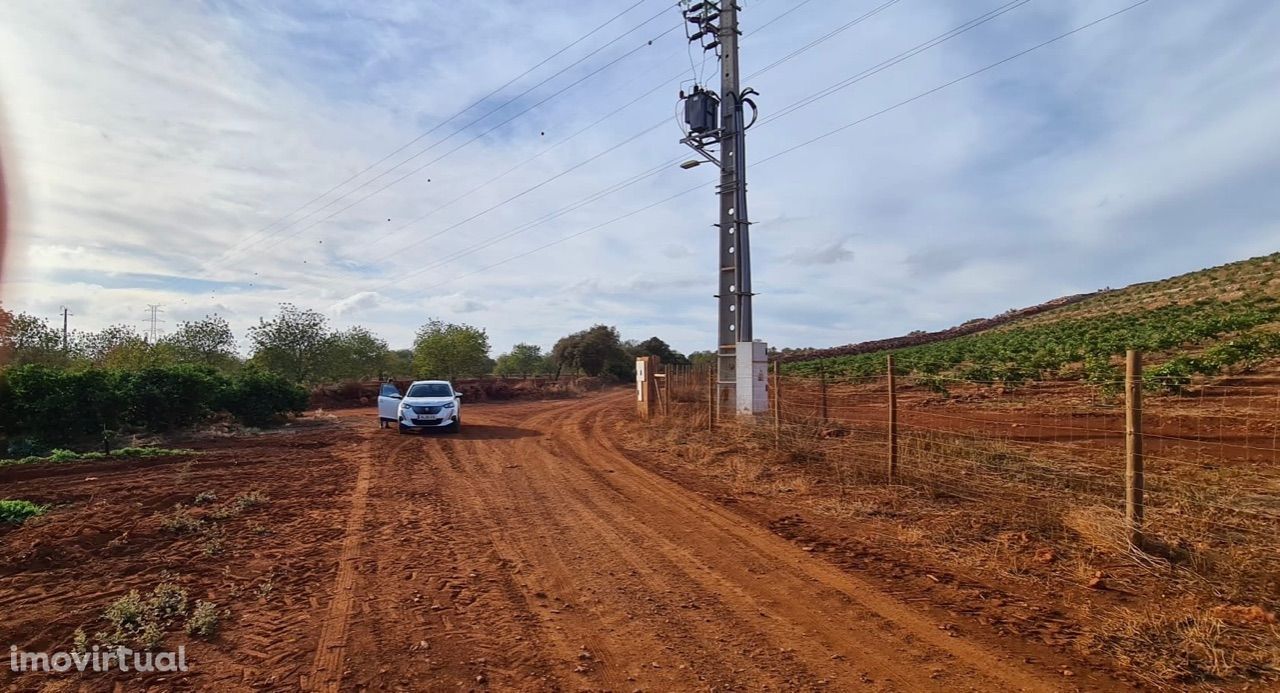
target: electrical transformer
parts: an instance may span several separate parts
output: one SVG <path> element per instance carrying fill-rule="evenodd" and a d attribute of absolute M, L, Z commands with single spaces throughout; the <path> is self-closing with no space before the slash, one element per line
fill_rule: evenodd
<path fill-rule="evenodd" d="M 713 92 L 696 87 L 685 99 L 685 119 L 690 135 L 700 135 L 715 131 L 718 127 L 718 111 L 719 101 Z"/>

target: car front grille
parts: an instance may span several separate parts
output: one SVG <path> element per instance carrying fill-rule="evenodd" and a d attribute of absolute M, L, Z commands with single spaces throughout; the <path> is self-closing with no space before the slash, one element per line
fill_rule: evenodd
<path fill-rule="evenodd" d="M 436 414 L 440 412 L 442 408 L 441 406 L 413 406 L 413 411 L 418 414 Z"/>

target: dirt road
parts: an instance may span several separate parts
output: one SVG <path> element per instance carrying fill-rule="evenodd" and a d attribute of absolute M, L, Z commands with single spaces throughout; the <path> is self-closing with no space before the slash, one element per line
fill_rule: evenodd
<path fill-rule="evenodd" d="M 302 688 L 316 690 L 482 688 L 534 690 L 1059 690 L 1071 688 L 1013 656 L 956 636 L 943 625 L 717 503 L 651 472 L 604 430 L 631 411 L 630 391 L 557 402 L 469 405 L 460 435 L 401 435 L 376 428 L 368 411 L 347 412 L 323 426 L 261 442 L 256 454 L 230 441 L 195 462 L 22 474 L 3 479 L 7 496 L 44 496 L 67 505 L 63 517 L 3 535 L 0 602 L 23 610 L 0 633 L 21 645 L 54 647 L 106 598 L 163 570 L 176 571 L 236 612 L 216 642 L 192 644 L 196 670 L 179 678 L 146 680 L 159 687 Z M 243 488 L 251 482 L 271 496 L 270 530 L 253 539 L 233 530 L 231 548 L 220 558 L 196 558 L 190 547 L 166 537 L 152 515 L 193 490 Z M 94 536 L 60 551 L 39 548 L 97 517 Z M 121 507 L 117 528 L 96 506 Z M 125 550 L 108 540 L 122 529 L 133 540 Z M 266 582 L 271 593 L 254 601 L 243 597 Z M 182 487 L 168 483 L 176 465 L 184 465 Z M 8 681 L 23 688 L 33 684 L 28 677 Z"/>

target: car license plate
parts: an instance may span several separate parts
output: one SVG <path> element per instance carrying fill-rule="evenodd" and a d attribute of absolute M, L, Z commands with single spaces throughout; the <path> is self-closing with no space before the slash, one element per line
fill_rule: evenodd
<path fill-rule="evenodd" d="M 435 423 L 439 420 L 433 417 L 431 418 L 419 418 L 415 421 L 422 424 L 429 423 Z"/>

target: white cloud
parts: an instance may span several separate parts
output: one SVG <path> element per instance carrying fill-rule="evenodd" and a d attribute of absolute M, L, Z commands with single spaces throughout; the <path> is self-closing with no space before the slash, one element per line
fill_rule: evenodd
<path fill-rule="evenodd" d="M 380 293 L 367 291 L 354 294 L 336 302 L 329 307 L 329 312 L 336 316 L 341 317 L 363 310 L 371 309 L 380 306 L 385 302 Z"/>

